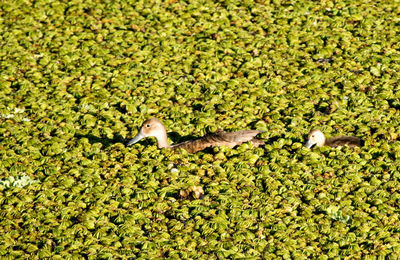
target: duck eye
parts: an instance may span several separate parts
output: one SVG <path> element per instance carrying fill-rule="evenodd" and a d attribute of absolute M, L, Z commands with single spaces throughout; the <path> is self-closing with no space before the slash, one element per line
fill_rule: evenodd
<path fill-rule="evenodd" d="M 147 124 L 146 127 L 149 128 L 150 126 L 150 124 Z"/>

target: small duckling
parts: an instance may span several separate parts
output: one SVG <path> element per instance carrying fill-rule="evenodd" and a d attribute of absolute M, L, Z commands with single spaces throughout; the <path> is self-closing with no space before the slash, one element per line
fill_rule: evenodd
<path fill-rule="evenodd" d="M 324 135 L 320 130 L 316 129 L 311 131 L 308 135 L 308 139 L 304 146 L 307 148 L 311 148 L 315 145 L 316 146 L 326 146 L 335 147 L 342 146 L 346 145 L 350 147 L 354 147 L 358 146 L 359 147 L 363 145 L 363 141 L 359 138 L 350 136 L 342 136 L 326 139 Z"/>
<path fill-rule="evenodd" d="M 158 148 L 169 148 L 173 149 L 182 148 L 186 150 L 190 153 L 194 153 L 203 150 L 208 147 L 221 146 L 223 145 L 232 148 L 245 142 L 251 142 L 256 147 L 264 144 L 264 141 L 253 137 L 264 131 L 256 130 L 245 130 L 234 132 L 230 132 L 220 131 L 208 134 L 198 139 L 188 141 L 173 145 L 169 145 L 167 139 L 167 133 L 165 128 L 161 121 L 155 118 L 152 118 L 145 121 L 142 125 L 137 135 L 133 139 L 129 141 L 127 145 L 131 145 L 136 143 L 146 137 L 156 137 L 158 144 Z"/>

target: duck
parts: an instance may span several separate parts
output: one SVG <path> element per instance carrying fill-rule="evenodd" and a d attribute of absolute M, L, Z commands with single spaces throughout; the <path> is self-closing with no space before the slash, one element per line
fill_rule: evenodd
<path fill-rule="evenodd" d="M 233 132 L 227 132 L 220 130 L 216 132 L 208 134 L 200 138 L 172 145 L 168 144 L 166 128 L 158 118 L 150 118 L 143 123 L 137 135 L 127 143 L 128 146 L 134 144 L 147 137 L 156 137 L 158 145 L 158 148 L 183 149 L 190 153 L 195 153 L 208 147 L 225 146 L 232 148 L 245 142 L 250 142 L 255 147 L 265 144 L 263 140 L 255 138 L 256 135 L 265 131 L 259 130 L 245 130 Z"/>
<path fill-rule="evenodd" d="M 317 147 L 326 146 L 335 147 L 342 146 L 346 145 L 350 147 L 359 147 L 363 145 L 363 140 L 357 137 L 349 136 L 345 136 L 333 137 L 328 139 L 327 140 L 321 130 L 315 129 L 311 131 L 310 131 L 308 135 L 308 139 L 304 146 L 307 148 L 311 148 L 314 146 L 319 146 Z"/>

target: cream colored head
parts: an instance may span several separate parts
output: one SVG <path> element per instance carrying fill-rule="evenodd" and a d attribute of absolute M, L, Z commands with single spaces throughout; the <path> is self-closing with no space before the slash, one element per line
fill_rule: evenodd
<path fill-rule="evenodd" d="M 164 126 L 161 121 L 155 118 L 151 118 L 151 119 L 146 120 L 142 125 L 139 132 L 133 139 L 128 142 L 128 145 L 134 144 L 141 140 L 142 139 L 148 137 L 156 137 L 158 142 L 158 147 L 161 148 L 165 147 L 169 147 L 169 145 L 167 141 L 167 137 L 166 130 Z"/>
<path fill-rule="evenodd" d="M 316 129 L 314 130 L 312 130 L 308 135 L 308 139 L 304 146 L 308 148 L 312 148 L 314 145 L 319 146 L 324 146 L 326 140 L 324 135 L 320 130 Z"/>

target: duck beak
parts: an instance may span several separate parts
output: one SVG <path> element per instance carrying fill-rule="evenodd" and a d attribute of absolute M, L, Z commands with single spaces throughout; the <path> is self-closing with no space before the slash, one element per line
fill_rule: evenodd
<path fill-rule="evenodd" d="M 311 148 L 315 143 L 313 143 L 309 140 L 303 145 L 307 148 Z"/>
<path fill-rule="evenodd" d="M 134 138 L 129 141 L 127 145 L 129 146 L 130 145 L 134 144 L 138 142 L 146 136 L 142 133 L 142 132 L 141 130 Z"/>

